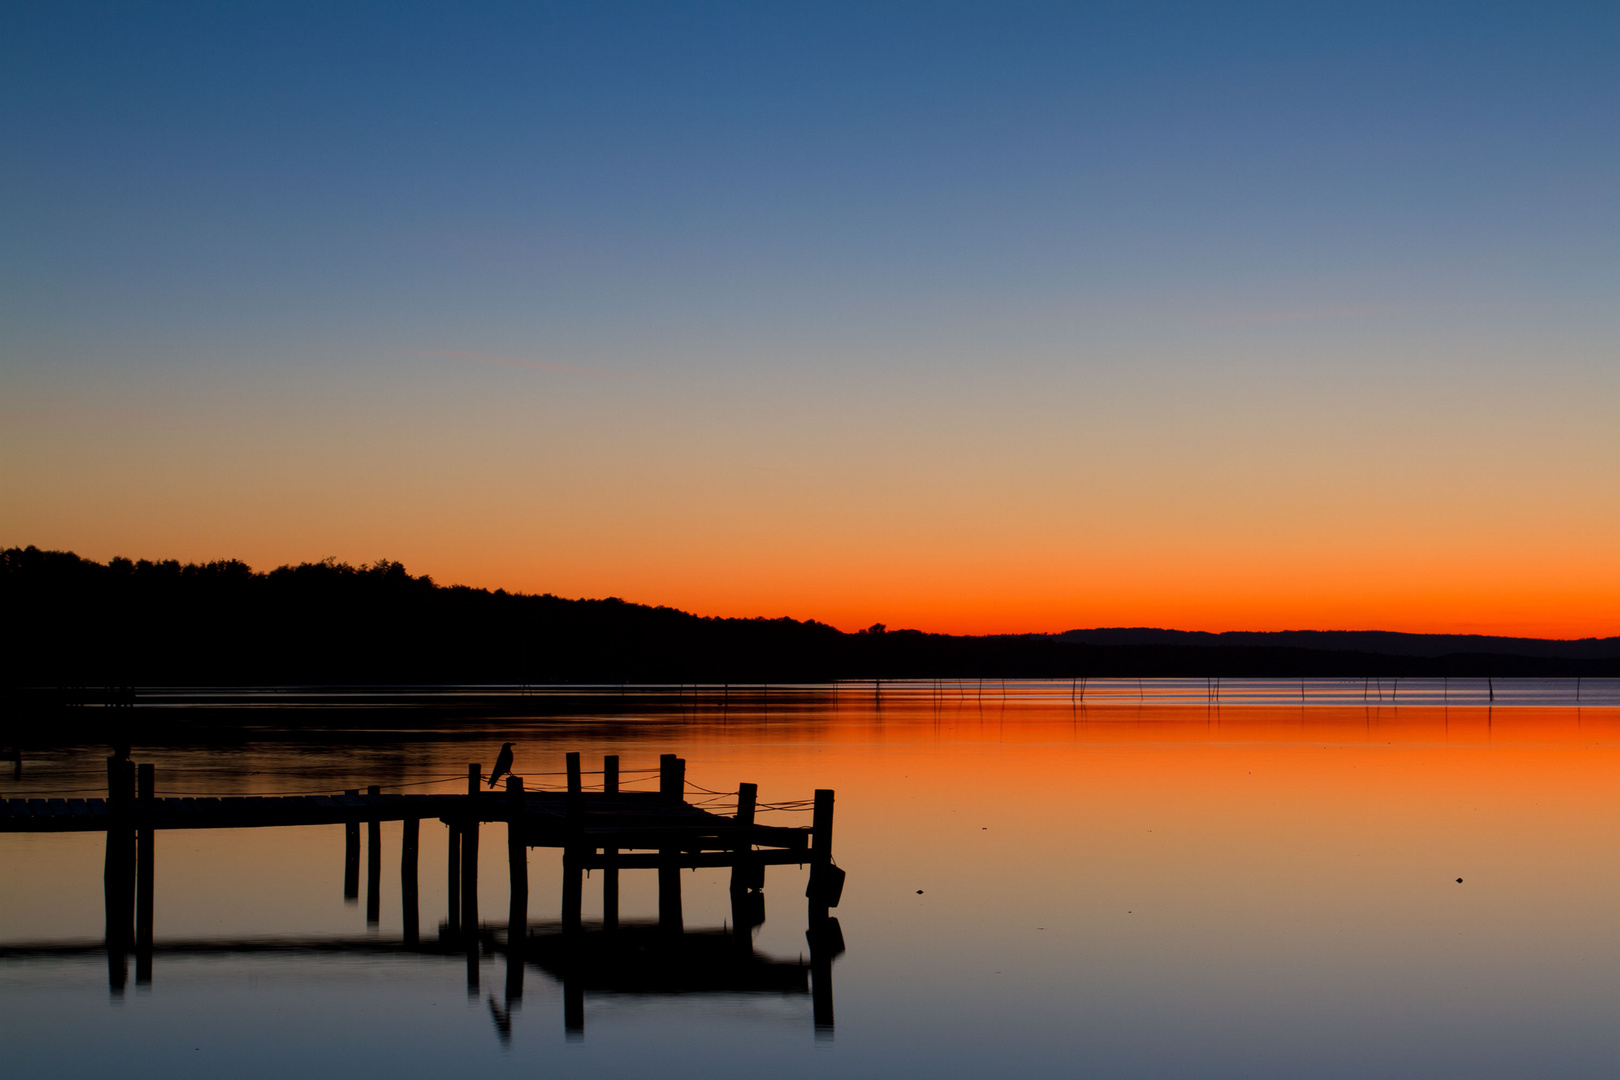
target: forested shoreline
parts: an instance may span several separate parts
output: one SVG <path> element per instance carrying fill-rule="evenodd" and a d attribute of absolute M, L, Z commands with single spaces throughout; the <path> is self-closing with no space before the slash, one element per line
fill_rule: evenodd
<path fill-rule="evenodd" d="M 845 678 L 1195 676 L 1620 676 L 1620 657 L 1580 658 L 1463 652 L 1426 656 L 1291 647 L 1163 644 L 1097 645 L 1060 635 L 954 636 L 880 627 L 849 634 L 814 620 L 714 618 L 614 599 L 571 599 L 438 584 L 389 560 L 358 567 L 330 560 L 257 571 L 236 560 L 189 564 L 115 559 L 103 564 L 74 554 L 28 547 L 0 551 L 0 603 L 6 613 L 0 677 L 8 687 L 183 685 L 332 685 L 514 683 L 805 682 Z"/>

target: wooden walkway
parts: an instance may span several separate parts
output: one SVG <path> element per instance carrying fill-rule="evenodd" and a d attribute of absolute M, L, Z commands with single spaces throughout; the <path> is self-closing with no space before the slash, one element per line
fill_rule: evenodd
<path fill-rule="evenodd" d="M 122 827 L 176 829 L 287 827 L 431 819 L 457 823 L 521 823 L 528 846 L 561 847 L 592 840 L 599 846 L 658 849 L 673 845 L 687 851 L 732 851 L 744 844 L 808 852 L 811 829 L 746 824 L 652 792 L 597 793 L 524 793 L 516 805 L 507 793 L 493 792 L 476 795 L 346 794 L 327 796 L 184 798 L 137 798 L 122 804 L 105 798 L 43 798 L 0 800 L 0 832 L 93 832 Z"/>

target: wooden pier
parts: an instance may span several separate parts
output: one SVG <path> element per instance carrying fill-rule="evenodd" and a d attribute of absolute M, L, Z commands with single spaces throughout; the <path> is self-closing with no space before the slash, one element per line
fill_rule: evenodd
<path fill-rule="evenodd" d="M 669 754 L 660 759 L 658 792 L 621 790 L 617 756 L 604 758 L 601 790 L 584 791 L 578 753 L 568 753 L 566 791 L 527 791 L 520 777 L 507 777 L 505 791 L 485 790 L 479 764 L 468 765 L 466 794 L 401 794 L 355 789 L 336 795 L 261 797 L 181 798 L 157 796 L 152 765 L 135 765 L 121 752 L 108 759 L 108 797 L 0 800 L 0 832 L 106 832 L 106 941 L 111 989 L 121 994 L 131 951 L 136 955 L 136 984 L 149 983 L 155 946 L 152 935 L 156 832 L 173 829 L 345 826 L 344 899 L 359 902 L 361 825 L 367 827 L 366 922 L 379 923 L 381 889 L 380 822 L 401 821 L 402 948 L 421 949 L 418 870 L 421 819 L 438 819 L 447 825 L 446 922 L 440 927 L 437 950 L 467 951 L 469 985 L 476 987 L 478 958 L 488 950 L 508 956 L 508 997 L 521 994 L 521 971 L 527 962 L 563 974 L 567 988 L 601 987 L 643 980 L 647 986 L 694 987 L 726 984 L 716 971 L 677 974 L 682 963 L 713 966 L 708 939 L 687 941 L 681 905 L 681 869 L 729 866 L 733 920 L 727 933 L 745 935 L 764 920 L 764 874 L 769 865 L 808 864 L 809 969 L 817 1032 L 832 1031 L 830 962 L 843 948 L 841 932 L 828 910 L 839 903 L 844 876 L 831 859 L 834 792 L 817 790 L 810 827 L 767 826 L 756 823 L 757 788 L 740 784 L 735 815 L 718 815 L 686 801 L 685 760 Z M 477 867 L 481 825 L 505 824 L 511 900 L 505 932 L 493 937 L 479 922 Z M 563 866 L 562 919 L 557 933 L 533 937 L 528 922 L 528 850 L 535 846 L 561 849 Z M 667 944 L 653 951 L 638 943 L 647 927 L 619 926 L 619 873 L 644 869 L 658 872 L 658 932 Z M 600 871 L 603 918 L 588 931 L 581 917 L 585 871 Z M 583 1031 L 583 999 L 571 991 L 565 995 L 568 1031 Z M 656 962 L 657 968 L 636 974 L 635 964 Z"/>

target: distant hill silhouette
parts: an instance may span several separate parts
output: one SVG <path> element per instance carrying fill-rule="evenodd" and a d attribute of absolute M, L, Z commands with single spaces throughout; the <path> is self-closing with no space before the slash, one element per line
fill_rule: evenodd
<path fill-rule="evenodd" d="M 1356 631 L 1318 630 L 1199 632 L 1146 628 L 1101 628 L 1072 630 L 1054 635 L 1056 639 L 1075 643 L 1106 646 L 1172 645 L 1176 646 L 1278 648 L 1362 652 L 1393 656 L 1436 657 L 1464 653 L 1576 659 L 1611 659 L 1620 656 L 1620 637 L 1561 640 L 1475 635 L 1424 634 L 1369 630 Z"/>
<path fill-rule="evenodd" d="M 0 551 L 0 685 L 22 687 L 619 682 L 808 682 L 838 678 L 1127 676 L 1620 675 L 1620 646 L 1615 642 L 1567 642 L 1334 631 L 1212 635 L 1156 630 L 1093 630 L 1054 635 L 952 636 L 876 627 L 850 635 L 812 620 L 710 618 L 613 599 L 575 600 L 436 584 L 387 559 L 361 568 L 329 560 L 256 572 L 240 561 L 187 564 L 114 559 L 104 565 L 69 553 L 28 547 Z"/>

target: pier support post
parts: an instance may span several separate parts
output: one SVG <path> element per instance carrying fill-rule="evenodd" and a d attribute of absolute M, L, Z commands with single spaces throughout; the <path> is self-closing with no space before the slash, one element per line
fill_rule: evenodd
<path fill-rule="evenodd" d="M 732 869 L 730 887 L 733 926 L 743 942 L 750 941 L 748 931 L 764 922 L 764 907 L 762 891 L 764 882 L 764 867 L 749 857 L 753 844 L 745 839 L 738 844 Z M 749 783 L 739 784 L 738 805 L 735 820 L 739 826 L 753 826 L 755 819 L 757 800 L 757 785 Z"/>
<path fill-rule="evenodd" d="M 743 782 L 739 786 L 737 811 L 734 820 L 740 826 L 753 826 L 755 819 L 757 800 L 757 785 Z M 752 844 L 745 841 L 738 844 L 737 851 L 740 858 L 733 864 L 730 886 L 733 893 L 759 887 L 753 883 L 753 874 L 745 859 L 741 857 L 751 850 Z"/>
<path fill-rule="evenodd" d="M 813 924 L 828 917 L 828 907 L 836 905 L 839 888 L 834 880 L 835 870 L 831 861 L 834 797 L 833 790 L 819 789 L 814 792 L 811 844 L 811 871 L 806 893 L 809 903 L 809 916 Z"/>
<path fill-rule="evenodd" d="M 407 946 L 416 946 L 420 940 L 418 887 L 419 883 L 418 865 L 420 826 L 420 819 L 407 817 L 402 823 L 400 876 L 401 888 L 402 937 Z"/>
<path fill-rule="evenodd" d="M 617 864 L 618 848 L 603 849 L 602 894 L 603 931 L 612 932 L 617 930 L 619 921 L 619 868 Z"/>
<path fill-rule="evenodd" d="M 136 841 L 132 820 L 134 793 L 134 764 L 129 761 L 127 748 L 120 747 L 118 752 L 108 758 L 108 799 L 113 817 L 107 830 L 104 875 L 105 939 L 108 958 L 109 989 L 116 996 L 121 996 L 127 983 L 127 954 L 134 940 Z"/>
<path fill-rule="evenodd" d="M 525 792 L 521 777 L 509 776 L 506 785 L 508 804 L 507 822 L 510 892 L 507 943 L 505 996 L 508 1004 L 522 999 L 524 952 L 528 935 L 527 913 L 529 889 L 525 829 Z"/>
<path fill-rule="evenodd" d="M 474 948 L 479 925 L 478 902 L 478 854 L 480 825 L 476 809 L 469 808 L 470 812 L 463 826 L 461 849 L 461 910 L 463 931 Z M 475 799 L 480 795 L 481 767 L 476 762 L 468 765 L 468 795 Z"/>
<path fill-rule="evenodd" d="M 109 987 L 114 996 L 122 996 L 127 982 L 127 956 L 131 939 L 134 850 L 134 834 L 126 827 L 115 824 L 107 830 L 104 872 L 105 938 L 108 961 Z"/>
<path fill-rule="evenodd" d="M 580 857 L 582 853 L 577 847 L 564 848 L 563 857 L 562 905 L 562 929 L 565 934 L 578 934 L 582 927 L 582 900 L 584 871 Z"/>
<path fill-rule="evenodd" d="M 375 927 L 380 923 L 380 888 L 381 866 L 380 820 L 373 818 L 367 822 L 367 880 L 366 921 L 368 926 Z M 380 786 L 371 784 L 367 793 L 374 796 L 380 794 Z"/>
<path fill-rule="evenodd" d="M 685 761 L 673 754 L 665 754 L 660 757 L 660 795 L 665 802 L 676 803 L 684 800 Z"/>
<path fill-rule="evenodd" d="M 344 901 L 351 903 L 358 903 L 359 889 L 360 839 L 359 825 L 357 821 L 345 822 Z M 344 794 L 354 796 L 359 795 L 359 789 L 347 789 Z"/>
<path fill-rule="evenodd" d="M 138 834 L 135 905 L 136 986 L 151 985 L 152 966 L 154 906 L 155 832 L 151 819 L 155 795 L 155 772 L 153 764 L 145 763 L 138 766 L 138 812 L 141 819 Z"/>
<path fill-rule="evenodd" d="M 619 920 L 619 870 L 617 863 L 618 848 L 603 848 L 602 891 L 603 930 L 608 932 L 616 931 Z M 618 796 L 620 788 L 620 759 L 618 755 L 604 755 L 603 790 L 605 796 Z"/>

